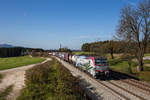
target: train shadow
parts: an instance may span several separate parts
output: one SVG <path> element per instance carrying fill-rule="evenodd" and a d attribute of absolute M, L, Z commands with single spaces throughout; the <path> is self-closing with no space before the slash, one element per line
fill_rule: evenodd
<path fill-rule="evenodd" d="M 123 73 L 111 70 L 110 69 L 110 74 L 109 78 L 107 78 L 104 80 L 102 81 L 113 80 L 123 80 L 130 79 L 139 80 L 139 79 L 133 76 Z"/>

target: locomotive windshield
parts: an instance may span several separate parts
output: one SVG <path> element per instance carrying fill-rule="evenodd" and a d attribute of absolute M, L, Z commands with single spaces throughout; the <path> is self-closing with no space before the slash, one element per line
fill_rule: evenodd
<path fill-rule="evenodd" d="M 95 59 L 95 64 L 98 65 L 103 65 L 101 64 L 106 65 L 107 64 L 107 60 L 105 59 Z"/>

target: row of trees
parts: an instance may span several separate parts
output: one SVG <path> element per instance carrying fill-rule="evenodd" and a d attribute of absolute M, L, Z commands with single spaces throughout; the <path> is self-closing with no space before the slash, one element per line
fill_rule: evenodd
<path fill-rule="evenodd" d="M 114 59 L 113 53 L 123 53 L 123 45 L 122 47 L 123 42 L 120 42 L 111 40 L 109 41 L 102 41 L 91 43 L 86 43 L 82 45 L 82 51 L 89 52 L 94 52 L 98 55 L 105 55 L 106 53 L 110 53 L 110 54 L 113 60 L 113 57 Z"/>
<path fill-rule="evenodd" d="M 110 53 L 113 59 L 113 53 L 121 53 L 125 54 L 128 58 L 128 60 L 130 65 L 130 61 L 129 60 L 131 60 L 132 56 L 136 57 L 138 64 L 137 70 L 139 71 L 143 71 L 143 61 L 144 53 L 150 53 L 150 0 L 142 0 L 136 5 L 132 6 L 129 4 L 122 8 L 120 18 L 119 23 L 116 34 L 115 35 L 115 41 L 107 41 L 91 43 L 87 43 L 83 44 L 82 49 L 84 51 L 92 52 L 96 52 L 97 54 L 101 55 L 105 53 Z"/>
<path fill-rule="evenodd" d="M 57 51 L 62 52 L 71 52 L 73 51 L 66 47 L 64 48 L 59 48 L 59 50 Z"/>
<path fill-rule="evenodd" d="M 90 43 L 86 43 L 82 45 L 82 51 L 87 52 L 94 52 L 98 55 L 105 55 L 106 53 L 110 53 L 110 54 L 113 60 L 114 57 L 113 56 L 114 53 L 125 53 L 123 52 L 128 51 L 129 45 L 129 43 L 124 41 L 119 41 L 111 40 L 107 41 L 109 40 L 105 41 L 102 41 Z M 145 50 L 145 53 L 150 53 L 150 42 L 149 40 L 148 45 Z M 134 47 L 135 44 L 133 42 L 131 45 L 130 43 L 131 47 Z"/>
<path fill-rule="evenodd" d="M 34 52 L 42 52 L 45 50 L 38 48 L 28 48 L 18 47 L 15 47 L 11 48 L 0 48 L 0 57 L 13 57 L 26 55 L 31 54 L 31 53 L 34 49 Z"/>
<path fill-rule="evenodd" d="M 11 57 L 20 56 L 24 53 L 22 52 L 25 52 L 25 48 L 19 47 L 16 47 L 12 48 L 0 48 L 0 57 Z"/>

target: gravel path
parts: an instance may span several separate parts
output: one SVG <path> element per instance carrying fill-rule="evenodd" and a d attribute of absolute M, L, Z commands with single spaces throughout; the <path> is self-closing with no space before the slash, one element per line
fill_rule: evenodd
<path fill-rule="evenodd" d="M 26 66 L 14 68 L 13 69 L 9 69 L 0 71 L 0 73 L 4 75 L 4 76 L 1 83 L 0 84 L 0 91 L 2 91 L 8 87 L 8 86 L 13 85 L 13 89 L 9 96 L 8 95 L 7 100 L 14 100 L 19 96 L 20 92 L 20 90 L 24 87 L 25 83 L 24 85 L 25 75 L 25 71 L 30 68 L 31 68 L 36 65 L 41 64 L 41 63 L 37 63 L 39 64 L 34 64 Z M 44 63 L 48 61 L 52 59 L 48 58 L 43 62 L 41 62 Z"/>

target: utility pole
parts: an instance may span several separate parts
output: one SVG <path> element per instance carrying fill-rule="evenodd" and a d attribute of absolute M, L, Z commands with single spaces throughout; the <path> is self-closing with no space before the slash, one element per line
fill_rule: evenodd
<path fill-rule="evenodd" d="M 59 50 L 61 51 L 61 43 L 60 46 Z"/>

